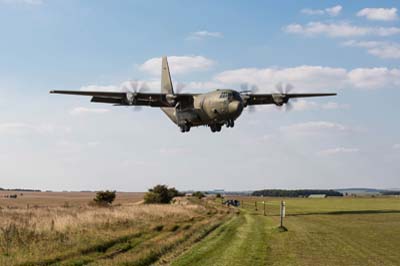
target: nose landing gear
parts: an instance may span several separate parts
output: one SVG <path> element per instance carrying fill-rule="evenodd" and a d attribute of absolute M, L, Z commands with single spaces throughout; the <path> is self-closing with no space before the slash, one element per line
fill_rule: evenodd
<path fill-rule="evenodd" d="M 220 124 L 213 124 L 211 125 L 210 126 L 211 132 L 215 133 L 216 132 L 220 132 L 222 128 L 222 125 Z"/>

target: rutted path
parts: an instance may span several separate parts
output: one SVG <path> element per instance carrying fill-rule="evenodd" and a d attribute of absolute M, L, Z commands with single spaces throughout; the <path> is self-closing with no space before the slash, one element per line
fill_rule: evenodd
<path fill-rule="evenodd" d="M 236 265 L 240 266 L 251 265 L 265 265 L 267 254 L 267 233 L 271 228 L 269 220 L 265 217 L 261 215 L 251 213 L 245 210 L 241 210 L 241 213 L 236 216 L 209 235 L 209 236 L 195 246 L 172 263 L 173 266 L 188 265 L 213 265 L 217 266 L 230 265 Z"/>

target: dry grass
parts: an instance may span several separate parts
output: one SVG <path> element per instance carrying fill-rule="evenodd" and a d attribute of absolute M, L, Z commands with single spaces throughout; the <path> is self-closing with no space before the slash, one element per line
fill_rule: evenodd
<path fill-rule="evenodd" d="M 123 205 L 115 207 L 105 208 L 92 206 L 70 207 L 66 208 L 62 207 L 52 207 L 32 209 L 6 209 L 0 210 L 0 229 L 10 224 L 14 224 L 19 227 L 31 228 L 37 232 L 56 231 L 62 232 L 68 230 L 73 230 L 79 228 L 85 228 L 101 224 L 107 224 L 120 223 L 129 221 L 133 221 L 143 223 L 155 221 L 162 219 L 173 220 L 177 218 L 182 219 L 189 219 L 195 215 L 196 211 L 200 211 L 202 207 L 198 205 L 187 205 L 183 206 L 175 205 L 130 205 Z"/>
<path fill-rule="evenodd" d="M 43 207 L 72 206 L 80 206 L 85 205 L 92 200 L 95 196 L 96 192 L 29 192 L 7 191 L 0 191 L 0 208 L 12 208 Z M 143 200 L 144 193 L 140 192 L 117 192 L 117 197 L 114 204 L 119 204 L 132 203 L 137 202 Z M 5 195 L 11 195 L 15 193 L 18 197 L 16 199 L 6 198 Z"/>
<path fill-rule="evenodd" d="M 201 232 L 207 228 L 213 228 L 212 224 L 219 223 L 228 214 L 221 207 L 214 204 L 206 204 L 202 201 L 195 203 L 185 200 L 185 204 L 163 205 L 149 205 L 137 204 L 142 199 L 135 195 L 135 200 L 127 202 L 128 197 L 119 201 L 120 203 L 112 207 L 99 207 L 88 204 L 92 198 L 93 194 L 74 194 L 70 197 L 66 194 L 38 193 L 33 195 L 33 201 L 41 207 L 27 207 L 20 203 L 10 207 L 0 209 L 0 265 L 84 265 L 101 261 L 113 265 L 112 261 L 117 262 L 148 259 L 146 255 L 137 257 L 137 250 L 153 247 L 165 247 L 161 250 L 155 250 L 148 254 L 154 259 L 162 256 L 190 238 L 196 231 Z M 64 204 L 65 200 L 73 204 Z M 29 197 L 24 195 L 25 202 Z M 53 201 L 52 195 L 56 197 Z"/>

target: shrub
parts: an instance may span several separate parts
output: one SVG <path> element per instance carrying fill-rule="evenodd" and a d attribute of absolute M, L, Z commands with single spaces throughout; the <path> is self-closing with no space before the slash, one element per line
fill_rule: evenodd
<path fill-rule="evenodd" d="M 158 225 L 153 228 L 154 231 L 158 231 L 159 232 L 163 230 L 164 226 L 165 225 Z"/>
<path fill-rule="evenodd" d="M 144 196 L 144 202 L 147 203 L 160 203 L 162 202 L 161 197 L 158 193 L 152 192 L 148 191 L 150 192 L 147 192 Z"/>
<path fill-rule="evenodd" d="M 195 192 L 192 194 L 192 197 L 196 197 L 200 199 L 204 197 L 205 197 L 204 193 L 203 193 L 199 191 Z"/>
<path fill-rule="evenodd" d="M 144 202 L 148 204 L 155 203 L 161 203 L 165 204 L 170 203 L 173 198 L 177 196 L 181 196 L 182 194 L 177 191 L 174 187 L 170 188 L 169 188 L 165 185 L 156 185 L 156 186 L 152 188 L 145 194 L 144 198 Z"/>
<path fill-rule="evenodd" d="M 178 231 L 177 230 L 181 227 L 177 224 L 176 224 L 173 226 L 172 227 L 170 230 L 172 232 Z"/>
<path fill-rule="evenodd" d="M 222 197 L 220 193 L 217 193 L 216 196 L 216 198 L 221 198 Z"/>
<path fill-rule="evenodd" d="M 96 197 L 94 198 L 94 202 L 101 205 L 110 205 L 115 200 L 116 196 L 116 191 L 110 191 L 106 190 L 108 191 L 100 191 L 96 193 Z"/>

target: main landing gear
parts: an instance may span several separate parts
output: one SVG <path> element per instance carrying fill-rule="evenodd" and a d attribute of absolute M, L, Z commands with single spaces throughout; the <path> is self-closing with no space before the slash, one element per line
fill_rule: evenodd
<path fill-rule="evenodd" d="M 213 133 L 216 132 L 220 132 L 222 128 L 222 126 L 225 124 L 212 124 L 208 126 L 210 127 L 210 128 Z M 226 121 L 225 125 L 226 125 L 227 128 L 233 128 L 235 123 L 233 119 Z"/>
<path fill-rule="evenodd" d="M 183 124 L 185 125 L 181 125 L 180 128 L 180 129 L 182 133 L 189 132 L 191 128 L 192 127 L 188 124 Z"/>

